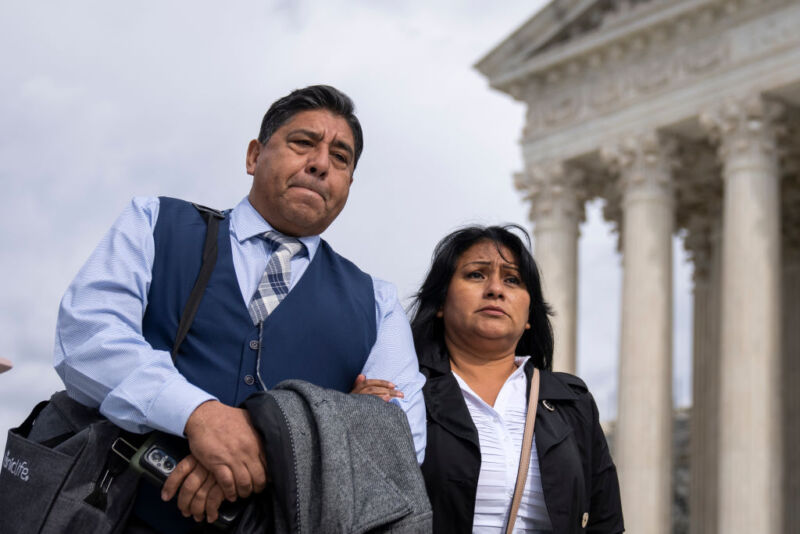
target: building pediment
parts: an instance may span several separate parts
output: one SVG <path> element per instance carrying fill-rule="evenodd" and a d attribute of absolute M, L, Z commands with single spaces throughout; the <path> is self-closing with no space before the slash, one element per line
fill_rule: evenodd
<path fill-rule="evenodd" d="M 523 24 L 507 38 L 476 63 L 475 67 L 482 73 L 491 79 L 501 74 L 517 68 L 538 51 L 560 41 L 567 35 L 574 36 L 573 32 L 578 20 L 589 16 L 590 12 L 598 12 L 602 7 L 598 4 L 613 3 L 606 0 L 556 0 L 549 3 Z"/>
<path fill-rule="evenodd" d="M 519 87 L 531 77 L 576 60 L 586 60 L 593 55 L 603 55 L 613 46 L 638 37 L 645 31 L 651 31 L 663 24 L 691 14 L 718 2 L 718 0 L 553 0 L 480 60 L 474 66 L 489 79 L 491 86 L 522 100 Z"/>
<path fill-rule="evenodd" d="M 797 78 L 797 66 L 800 56 L 800 2 L 790 0 L 553 0 L 475 65 L 488 77 L 491 86 L 527 104 L 526 121 L 522 136 L 525 158 L 544 159 L 568 146 L 575 156 L 583 154 L 612 134 L 623 135 L 649 116 L 679 130 L 706 108 L 723 99 L 764 92 L 795 105 L 800 105 L 800 82 Z"/>

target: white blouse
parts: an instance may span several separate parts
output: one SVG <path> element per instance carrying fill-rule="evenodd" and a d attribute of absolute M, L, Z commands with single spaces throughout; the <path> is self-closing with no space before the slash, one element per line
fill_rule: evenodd
<path fill-rule="evenodd" d="M 498 533 L 504 531 L 506 517 L 510 507 L 517 475 L 527 408 L 526 390 L 527 384 L 523 366 L 529 357 L 516 357 L 515 362 L 519 367 L 507 378 L 498 395 L 493 408 L 477 395 L 461 377 L 453 373 L 460 387 L 473 421 L 478 431 L 481 455 L 481 464 L 477 488 L 473 527 L 473 533 Z M 527 479 L 514 529 L 514 533 L 549 533 L 552 529 L 543 495 L 536 444 L 534 439 Z"/>

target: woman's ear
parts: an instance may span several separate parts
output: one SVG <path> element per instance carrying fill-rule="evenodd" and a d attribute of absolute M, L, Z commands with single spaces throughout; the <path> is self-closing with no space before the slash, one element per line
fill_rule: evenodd
<path fill-rule="evenodd" d="M 439 318 L 443 318 L 443 310 L 441 309 L 439 309 L 436 314 L 436 317 Z"/>

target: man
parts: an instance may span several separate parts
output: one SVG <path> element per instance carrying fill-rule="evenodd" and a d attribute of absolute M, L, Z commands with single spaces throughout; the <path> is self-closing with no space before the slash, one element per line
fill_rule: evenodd
<path fill-rule="evenodd" d="M 183 514 L 213 520 L 222 495 L 230 501 L 263 490 L 267 478 L 260 444 L 245 411 L 236 407 L 249 395 L 289 377 L 348 392 L 354 383 L 360 392 L 376 393 L 400 405 L 407 413 L 420 463 L 424 454 L 425 426 L 422 384 L 407 319 L 391 284 L 371 278 L 332 250 L 319 236 L 344 208 L 363 145 L 361 128 L 349 97 L 329 86 L 313 86 L 295 91 L 273 103 L 263 119 L 258 139 L 247 146 L 246 170 L 253 178 L 250 194 L 228 213 L 220 226 L 219 257 L 189 333 L 174 364 L 169 354 L 181 312 L 198 272 L 206 225 L 197 210 L 186 202 L 164 198 L 136 198 L 121 215 L 68 288 L 61 305 L 56 332 L 55 367 L 73 398 L 100 411 L 120 427 L 136 432 L 159 430 L 187 437 L 192 454 L 169 478 L 161 498 L 168 499 L 182 486 L 177 502 Z M 167 504 L 177 517 L 168 517 L 156 493 L 142 488 L 136 504 L 132 524 L 165 532 L 189 531 L 173 504 Z"/>

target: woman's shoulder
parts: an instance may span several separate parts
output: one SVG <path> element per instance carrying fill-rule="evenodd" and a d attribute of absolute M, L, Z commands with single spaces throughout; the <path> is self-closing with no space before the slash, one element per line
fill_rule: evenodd
<path fill-rule="evenodd" d="M 584 381 L 577 376 L 568 373 L 552 371 L 548 373 L 555 379 L 575 390 L 578 393 L 583 393 L 588 392 L 588 387 Z"/>

